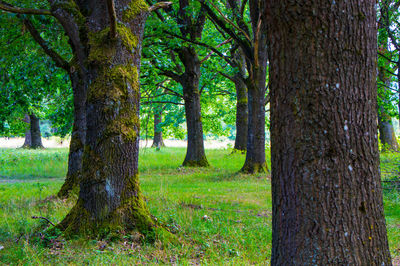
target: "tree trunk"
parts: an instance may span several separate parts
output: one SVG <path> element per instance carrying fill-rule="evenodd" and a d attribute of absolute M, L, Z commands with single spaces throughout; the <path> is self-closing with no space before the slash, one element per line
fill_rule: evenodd
<path fill-rule="evenodd" d="M 374 1 L 309 1 L 305 0 L 291 1 L 268 0 L 265 14 L 268 25 L 270 60 L 272 191 L 273 205 L 272 265 L 391 265 L 383 208 L 376 120 L 376 13 Z"/>
<path fill-rule="evenodd" d="M 398 144 L 394 129 L 392 122 L 392 118 L 386 113 L 383 107 L 379 107 L 378 114 L 378 122 L 379 134 L 380 140 L 384 150 L 398 151 Z"/>
<path fill-rule="evenodd" d="M 386 60 L 382 61 L 378 59 L 378 94 L 378 122 L 379 136 L 384 150 L 398 151 L 398 145 L 397 140 L 391 118 L 387 109 L 386 108 L 391 105 L 390 100 L 391 93 L 389 88 L 391 84 L 391 75 L 387 71 L 390 67 L 390 62 Z M 385 21 L 379 21 L 378 24 L 378 39 L 379 51 L 385 55 L 390 58 L 391 56 L 390 51 L 388 51 L 388 41 L 389 37 L 385 28 Z M 381 16 L 381 20 L 384 18 Z M 384 84 L 381 87 L 380 84 Z"/>
<path fill-rule="evenodd" d="M 252 22 L 253 37 L 255 54 L 252 60 L 247 59 L 247 65 L 249 76 L 246 81 L 246 83 L 248 90 L 248 126 L 246 159 L 241 171 L 245 173 L 251 173 L 264 172 L 268 171 L 265 161 L 265 103 L 266 81 L 267 57 L 267 40 L 265 30 L 266 24 L 264 20 L 259 20 L 262 10 L 264 10 L 265 2 L 264 0 L 252 0 L 249 2 L 250 10 L 250 14 Z"/>
<path fill-rule="evenodd" d="M 183 80 L 181 84 L 183 88 L 183 93 L 185 105 L 185 111 L 187 127 L 187 135 L 188 143 L 186 156 L 182 165 L 194 167 L 196 166 L 205 167 L 209 166 L 205 153 L 204 146 L 202 121 L 201 116 L 200 94 L 199 90 L 200 70 L 200 62 L 194 48 L 189 47 L 181 50 L 179 55 L 185 66 L 185 72 L 182 76 Z"/>
<path fill-rule="evenodd" d="M 34 149 L 43 148 L 44 148 L 42 144 L 41 138 L 40 123 L 39 124 L 40 120 L 33 114 L 29 114 L 30 122 L 30 130 L 31 140 L 31 144 L 30 148 Z"/>
<path fill-rule="evenodd" d="M 234 79 L 237 100 L 236 105 L 236 135 L 234 147 L 234 150 L 245 152 L 247 145 L 248 118 L 248 97 L 247 88 L 244 79 L 245 75 L 245 61 L 241 51 L 239 50 L 234 54 L 234 59 L 240 67 L 239 72 L 235 74 Z"/>
<path fill-rule="evenodd" d="M 68 169 L 65 182 L 56 196 L 63 198 L 67 197 L 70 193 L 79 189 L 79 184 L 82 166 L 82 158 L 86 134 L 86 117 L 85 106 L 86 100 L 87 84 L 84 77 L 81 77 L 77 71 L 73 73 L 70 73 L 70 77 L 74 95 L 74 120 L 69 151 L 68 164 Z"/>
<path fill-rule="evenodd" d="M 25 140 L 23 145 L 22 148 L 30 148 L 32 144 L 31 132 L 30 119 L 29 115 L 27 114 L 25 114 L 24 122 L 28 124 L 25 133 Z"/>
<path fill-rule="evenodd" d="M 156 111 L 154 114 L 154 135 L 152 147 L 160 148 L 161 147 L 165 147 L 162 136 L 162 130 L 160 126 L 160 125 L 162 122 L 162 115 L 161 111 L 157 110 Z"/>
<path fill-rule="evenodd" d="M 112 12 L 108 12 L 106 1 L 101 3 L 94 1 L 89 1 L 86 22 L 88 43 L 84 45 L 88 48 L 88 70 L 89 84 L 86 107 L 86 116 L 87 126 L 85 147 L 83 155 L 82 176 L 78 201 L 59 226 L 67 235 L 74 234 L 86 234 L 97 236 L 102 233 L 138 230 L 150 237 L 155 237 L 159 231 L 147 208 L 140 189 L 138 171 L 139 129 L 139 78 L 141 46 L 145 21 L 148 12 L 146 4 L 140 2 L 120 0 L 114 1 L 117 24 L 112 24 Z M 115 36 L 109 24 L 116 26 Z"/>

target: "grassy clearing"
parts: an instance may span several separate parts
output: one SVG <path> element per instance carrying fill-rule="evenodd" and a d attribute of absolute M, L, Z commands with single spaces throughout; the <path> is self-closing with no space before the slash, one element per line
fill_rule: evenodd
<path fill-rule="evenodd" d="M 53 239 L 48 242 L 41 241 L 35 230 L 46 228 L 46 222 L 29 218 L 34 215 L 46 217 L 55 223 L 60 221 L 74 204 L 74 199 L 63 201 L 48 197 L 55 194 L 61 186 L 66 170 L 67 149 L 38 151 L 0 149 L 0 175 L 3 182 L 7 179 L 6 183 L 0 184 L 0 245 L 5 247 L 0 252 L 0 262 L 8 264 L 107 264 L 111 263 L 120 264 L 142 263 L 149 264 L 163 263 L 170 264 L 184 264 L 197 263 L 217 265 L 231 265 L 268 264 L 271 246 L 271 193 L 269 180 L 263 176 L 249 176 L 237 174 L 244 161 L 244 155 L 238 154 L 229 155 L 228 150 L 207 150 L 207 157 L 213 167 L 205 169 L 188 169 L 179 167 L 185 155 L 185 149 L 175 148 L 167 148 L 160 151 L 152 149 L 141 150 L 140 159 L 141 182 L 143 191 L 152 214 L 172 228 L 182 240 L 183 246 L 163 246 L 161 242 L 154 245 L 140 244 L 134 240 L 135 236 L 126 236 L 126 241 L 112 242 L 106 239 L 102 241 L 89 241 L 85 239 L 77 239 L 66 241 L 61 238 Z M 385 190 L 385 208 L 392 256 L 400 256 L 400 205 L 399 192 Z M 382 159 L 382 168 L 387 167 L 386 175 L 393 175 L 399 165 L 400 154 L 383 154 Z"/>

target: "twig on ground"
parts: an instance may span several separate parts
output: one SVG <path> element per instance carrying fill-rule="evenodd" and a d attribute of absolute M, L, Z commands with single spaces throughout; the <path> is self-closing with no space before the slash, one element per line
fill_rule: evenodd
<path fill-rule="evenodd" d="M 30 218 L 35 219 L 43 219 L 49 223 L 53 226 L 55 226 L 55 224 L 51 222 L 48 218 L 37 216 L 33 216 Z"/>

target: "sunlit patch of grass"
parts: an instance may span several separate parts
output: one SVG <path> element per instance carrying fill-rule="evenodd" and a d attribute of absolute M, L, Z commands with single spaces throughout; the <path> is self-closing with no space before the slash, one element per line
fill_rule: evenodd
<path fill-rule="evenodd" d="M 60 222 L 74 204 L 74 199 L 63 201 L 52 197 L 58 190 L 62 184 L 66 169 L 67 149 L 33 151 L 1 149 L 1 162 L 16 162 L 11 166 L 0 165 L 0 175 L 19 182 L 0 183 L 0 245 L 5 247 L 0 252 L 0 262 L 8 264 L 119 264 L 197 264 L 232 265 L 269 264 L 272 232 L 271 223 L 272 214 L 271 187 L 268 173 L 256 176 L 237 174 L 244 162 L 245 156 L 239 153 L 231 155 L 229 150 L 206 150 L 211 167 L 207 168 L 184 168 L 180 167 L 185 155 L 185 148 L 166 148 L 159 151 L 153 149 L 144 149 L 140 151 L 140 181 L 150 212 L 161 222 L 167 225 L 178 236 L 182 244 L 165 246 L 161 243 L 150 244 L 133 241 L 131 236 L 125 236 L 121 241 L 112 242 L 107 239 L 98 241 L 81 238 L 66 241 L 61 237 L 51 238 L 45 246 L 38 232 L 43 233 L 48 224 L 44 219 L 31 219 L 32 215 L 45 217 L 54 223 Z M 400 192 L 385 190 L 384 195 L 386 217 L 391 251 L 393 256 L 400 256 Z M 390 171 L 396 167 L 400 156 L 396 154 L 382 155 L 382 166 Z M 50 174 L 43 174 L 46 164 L 51 165 L 49 160 L 53 160 L 54 172 Z M 27 162 L 31 167 L 25 168 Z"/>

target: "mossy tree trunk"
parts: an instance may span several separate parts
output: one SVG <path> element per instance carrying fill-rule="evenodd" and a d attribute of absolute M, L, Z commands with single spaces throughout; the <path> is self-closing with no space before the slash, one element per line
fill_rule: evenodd
<path fill-rule="evenodd" d="M 319 0 L 315 1 L 302 0 L 292 1 L 268 0 L 265 14 L 268 25 L 269 45 L 271 112 L 272 199 L 273 209 L 272 224 L 273 228 L 271 265 L 391 265 L 383 207 L 382 191 L 379 168 L 379 156 L 377 136 L 376 91 L 376 16 L 375 1 L 328 1 Z M 282 17 L 282 10 L 287 15 Z"/>
<path fill-rule="evenodd" d="M 160 124 L 162 123 L 162 114 L 161 110 L 157 109 L 156 108 L 154 115 L 154 134 L 152 147 L 160 148 L 161 147 L 165 147 L 165 145 L 163 141 L 162 133 L 162 129 Z"/>
<path fill-rule="evenodd" d="M 74 122 L 71 137 L 68 160 L 68 169 L 65 181 L 57 195 L 58 197 L 63 198 L 68 197 L 70 193 L 78 190 L 82 166 L 82 159 L 86 134 L 86 94 L 88 85 L 85 77 L 82 77 L 80 71 L 70 72 L 70 78 L 74 96 Z"/>
<path fill-rule="evenodd" d="M 40 124 L 40 120 L 36 115 L 32 113 L 33 114 L 29 114 L 30 124 L 31 145 L 32 146 L 28 147 L 34 149 L 43 148 L 43 146 L 41 138 Z"/>
<path fill-rule="evenodd" d="M 86 136 L 83 155 L 79 197 L 77 203 L 58 226 L 66 235 L 87 234 L 93 237 L 112 231 L 124 231 L 137 230 L 152 236 L 159 233 L 166 237 L 165 231 L 158 229 L 147 208 L 140 190 L 138 175 L 139 119 L 139 76 L 141 49 L 145 21 L 149 12 L 168 5 L 171 3 L 159 3 L 149 8 L 144 0 L 110 0 L 102 1 L 92 0 L 72 1 L 48 0 L 52 10 L 39 10 L 12 8 L 7 4 L 0 5 L 1 9 L 14 13 L 51 15 L 61 24 L 69 40 L 76 62 L 70 64 L 48 46 L 28 20 L 24 21 L 35 40 L 56 63 L 56 65 L 72 72 L 78 71 L 89 85 L 86 104 Z"/>
<path fill-rule="evenodd" d="M 74 9 L 79 27 L 79 41 L 83 47 L 83 52 L 87 51 L 86 62 L 89 83 L 86 105 L 86 138 L 83 155 L 82 173 L 80 183 L 79 197 L 76 204 L 58 227 L 63 230 L 67 235 L 84 233 L 95 236 L 102 233 L 119 230 L 125 231 L 138 230 L 147 234 L 155 232 L 156 224 L 150 215 L 145 203 L 140 189 L 138 173 L 139 125 L 139 75 L 141 46 L 145 22 L 148 12 L 148 6 L 142 1 L 129 1 L 120 0 L 114 1 L 115 9 L 108 9 L 106 1 L 100 3 L 96 1 L 86 1 L 78 2 L 80 10 Z"/>

